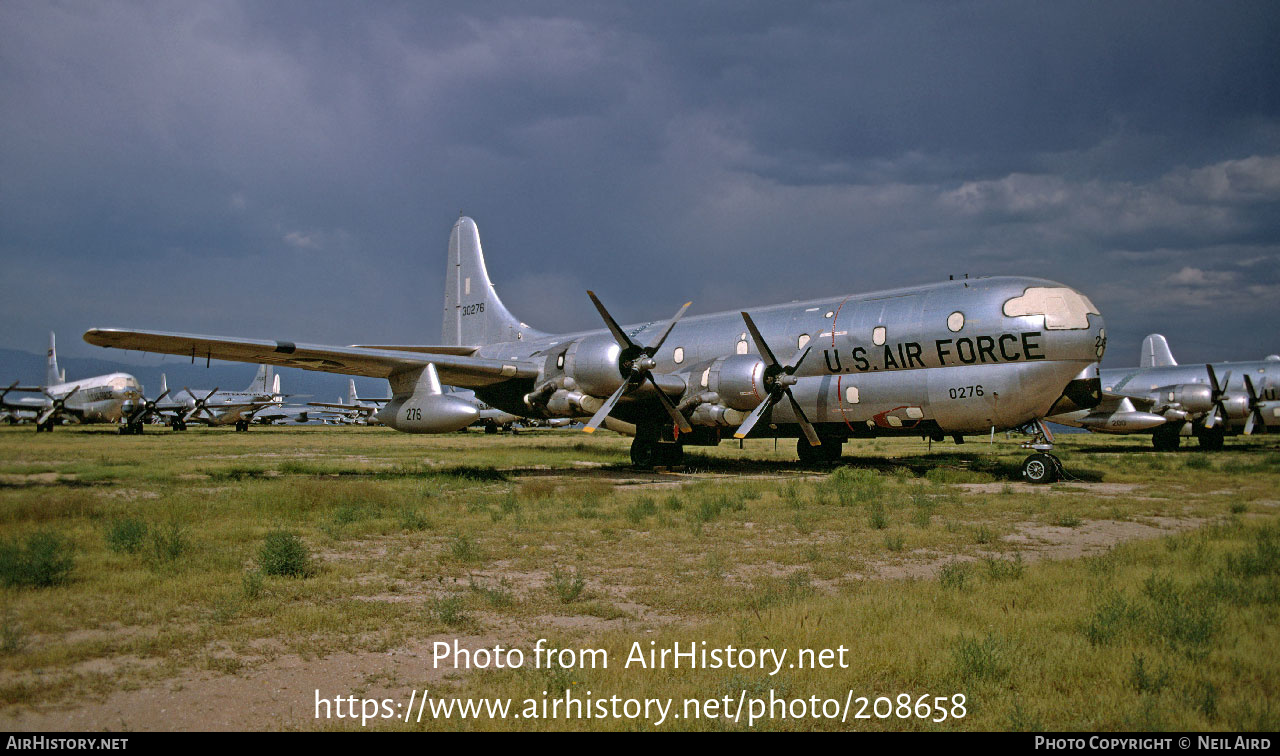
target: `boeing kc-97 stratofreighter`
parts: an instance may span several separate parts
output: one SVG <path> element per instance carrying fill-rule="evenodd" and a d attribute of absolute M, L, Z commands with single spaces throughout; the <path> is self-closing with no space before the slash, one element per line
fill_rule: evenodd
<path fill-rule="evenodd" d="M 1226 434 L 1266 432 L 1269 426 L 1280 426 L 1280 356 L 1272 355 L 1257 361 L 1186 365 L 1178 365 L 1163 334 L 1151 334 L 1143 341 L 1139 368 L 1104 369 L 1100 371 L 1103 399 L 1097 407 L 1079 410 L 1050 418 L 1056 422 L 1086 428 L 1094 432 L 1116 434 L 1151 432 L 1154 449 L 1160 451 L 1177 450 L 1182 437 L 1196 436 L 1200 450 L 1221 450 Z"/>
<path fill-rule="evenodd" d="M 29 413 L 35 418 L 36 432 L 50 432 L 60 418 L 68 418 L 80 423 L 118 423 L 129 416 L 141 399 L 141 388 L 135 377 L 129 374 L 118 372 L 66 382 L 65 372 L 58 369 L 55 336 L 51 331 L 47 356 L 47 371 L 44 385 L 37 387 L 24 387 L 14 383 L 0 391 L 0 408 L 19 414 Z M 13 401 L 7 398 L 11 392 L 40 393 L 44 396 L 23 400 Z M 133 425 L 125 424 L 120 427 L 121 433 L 131 433 Z"/>
<path fill-rule="evenodd" d="M 500 301 L 487 273 L 476 223 L 464 216 L 454 224 L 449 241 L 442 344 L 334 346 L 136 330 L 92 329 L 83 338 L 98 346 L 275 365 L 388 379 L 393 399 L 377 415 L 385 424 L 405 432 L 452 432 L 477 420 L 475 406 L 442 391 L 441 382 L 473 389 L 482 401 L 518 416 L 546 418 L 590 418 L 583 430 L 594 431 L 608 417 L 636 425 L 630 458 L 639 467 L 677 464 L 686 445 L 714 445 L 730 437 L 795 437 L 801 461 L 837 460 L 845 440 L 885 435 L 941 438 L 1016 428 L 1034 432 L 1037 453 L 1052 447 L 1042 417 L 1095 406 L 1099 400 L 1098 363 L 1105 349 L 1104 322 L 1089 299 L 1070 287 L 1042 279 L 1017 277 L 967 278 L 916 287 L 815 299 L 683 318 L 688 303 L 669 320 L 619 326 L 595 293 L 588 293 L 607 328 L 555 335 L 535 330 L 512 315 Z M 1037 483 L 1056 479 L 1061 467 L 1052 454 L 1034 453 L 1024 462 L 1024 475 Z"/>

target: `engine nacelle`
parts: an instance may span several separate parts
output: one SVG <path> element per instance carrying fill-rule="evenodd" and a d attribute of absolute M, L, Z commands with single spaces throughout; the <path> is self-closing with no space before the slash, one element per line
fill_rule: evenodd
<path fill-rule="evenodd" d="M 448 394 L 413 394 L 407 397 L 394 399 L 376 413 L 377 420 L 399 431 L 417 433 L 446 433 L 463 429 L 479 419 L 479 408 L 464 400 Z"/>
<path fill-rule="evenodd" d="M 1237 419 L 1243 419 L 1248 415 L 1249 411 L 1248 397 L 1245 394 L 1232 392 L 1223 397 L 1223 407 L 1226 412 L 1228 418 Z"/>
<path fill-rule="evenodd" d="M 622 349 L 609 333 L 588 336 L 572 343 L 565 355 L 564 373 L 572 382 L 569 387 L 597 397 L 608 397 L 622 384 L 623 379 L 619 369 L 619 357 Z"/>
<path fill-rule="evenodd" d="M 1179 407 L 1193 414 L 1206 412 L 1213 408 L 1212 397 L 1212 390 L 1208 385 L 1194 384 L 1178 384 L 1157 389 L 1159 405 Z"/>
<path fill-rule="evenodd" d="M 764 381 L 765 363 L 757 356 L 736 354 L 716 359 L 708 369 L 706 384 L 707 389 L 718 394 L 722 404 L 735 410 L 750 411 L 759 405 L 767 396 Z"/>

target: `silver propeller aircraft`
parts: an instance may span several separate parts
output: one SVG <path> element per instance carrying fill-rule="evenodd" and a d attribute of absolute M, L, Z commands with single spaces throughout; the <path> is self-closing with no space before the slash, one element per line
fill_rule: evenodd
<path fill-rule="evenodd" d="M 1097 363 L 1105 349 L 1104 321 L 1090 300 L 1070 287 L 1042 279 L 1017 277 L 964 279 L 908 288 L 839 296 L 683 318 L 687 303 L 668 321 L 619 326 L 596 295 L 588 292 L 607 328 L 564 334 L 540 333 L 512 315 L 500 301 L 487 273 L 476 223 L 461 216 L 450 235 L 441 344 L 336 346 L 137 330 L 91 329 L 83 338 L 98 346 L 278 365 L 388 379 L 393 399 L 376 416 L 389 426 L 406 432 L 439 433 L 461 429 L 478 419 L 477 407 L 442 390 L 442 382 L 472 389 L 483 402 L 514 415 L 547 418 L 590 418 L 584 430 L 595 431 L 608 417 L 636 426 L 630 455 L 637 467 L 678 463 L 685 445 L 715 445 L 727 437 L 795 437 L 801 461 L 837 460 L 847 439 L 907 435 L 940 438 L 1019 428 L 1036 436 L 1028 447 L 1043 453 L 1052 447 L 1043 417 L 1093 407 L 1100 401 Z M 1055 456 L 1039 453 L 1028 456 L 1023 473 L 1038 483 L 1055 479 L 1061 468 Z"/>
<path fill-rule="evenodd" d="M 0 392 L 0 408 L 19 415 L 29 414 L 34 417 L 37 432 L 51 432 L 58 421 L 65 418 L 80 423 L 117 423 L 132 412 L 142 396 L 140 385 L 134 376 L 118 372 L 67 382 L 64 371 L 60 371 L 57 363 L 55 335 L 51 331 L 47 356 L 47 370 L 45 383 L 38 387 L 24 387 L 15 382 Z M 42 393 L 42 397 L 10 401 L 7 396 L 13 392 Z M 121 433 L 125 433 L 127 426 L 121 425 Z"/>
<path fill-rule="evenodd" d="M 368 400 L 360 399 L 353 378 L 349 382 L 348 396 L 345 402 L 340 398 L 335 402 L 331 403 L 323 402 L 307 402 L 308 406 L 327 408 L 330 412 L 318 414 L 326 414 L 336 421 L 342 424 L 380 424 L 376 417 L 376 413 L 387 403 L 391 401 L 391 398 Z"/>
<path fill-rule="evenodd" d="M 188 423 L 197 422 L 212 426 L 235 425 L 236 431 L 247 431 L 256 414 L 268 408 L 279 406 L 284 395 L 280 394 L 280 383 L 272 365 L 260 364 L 254 379 L 244 391 L 221 391 L 216 386 L 212 391 L 194 390 L 185 387 L 172 403 L 158 406 L 159 412 L 171 414 L 170 425 L 175 430 L 185 430 Z"/>
<path fill-rule="evenodd" d="M 1084 428 L 1097 433 L 1123 434 L 1151 432 L 1155 450 L 1170 451 L 1178 448 L 1182 437 L 1195 436 L 1201 449 L 1214 450 L 1222 448 L 1224 436 L 1267 431 L 1268 426 L 1280 426 L 1280 355 L 1271 355 L 1259 361 L 1178 366 L 1163 335 L 1151 334 L 1143 341 L 1139 368 L 1105 369 L 1100 371 L 1103 399 L 1098 406 L 1051 417 L 1053 421 Z"/>

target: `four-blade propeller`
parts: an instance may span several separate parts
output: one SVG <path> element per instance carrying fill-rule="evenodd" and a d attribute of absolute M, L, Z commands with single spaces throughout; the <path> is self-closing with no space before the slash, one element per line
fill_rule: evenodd
<path fill-rule="evenodd" d="M 44 389 L 40 390 L 50 399 L 51 403 L 37 418 L 37 425 L 43 425 L 58 415 L 62 413 L 68 400 L 79 391 L 80 387 L 78 384 L 70 391 L 59 399 Z"/>
<path fill-rule="evenodd" d="M 216 421 L 217 417 L 208 407 L 207 402 L 219 391 L 217 386 L 202 399 L 196 396 L 189 388 L 184 386 L 184 391 L 191 397 L 194 402 L 193 408 L 182 417 L 183 422 L 190 420 L 202 413 L 206 414 L 211 421 Z"/>
<path fill-rule="evenodd" d="M 625 380 L 596 412 L 584 428 L 585 432 L 592 433 L 603 423 L 623 395 L 638 388 L 647 380 L 652 383 L 659 401 L 682 432 L 692 432 L 692 426 L 659 385 L 652 372 L 657 365 L 653 358 L 678 321 L 692 303 L 687 301 L 667 324 L 650 346 L 639 346 L 622 330 L 593 292 L 587 291 L 589 296 L 604 320 L 609 330 L 622 349 L 619 358 L 619 369 Z"/>
<path fill-rule="evenodd" d="M 780 364 L 765 341 L 748 313 L 740 312 L 765 364 L 763 382 L 767 396 L 750 414 L 743 422 L 733 436 L 740 439 L 747 436 L 762 416 L 767 412 L 785 395 L 790 402 L 797 421 L 811 446 L 819 446 L 821 442 L 817 433 L 791 392 L 791 387 L 798 381 L 794 375 L 812 347 L 807 345 L 797 352 L 788 366 Z"/>
<path fill-rule="evenodd" d="M 157 413 L 157 405 L 171 392 L 166 388 L 162 393 L 153 400 L 147 400 L 144 398 L 142 402 L 127 418 L 127 424 L 132 425 L 144 422 Z"/>
<path fill-rule="evenodd" d="M 1213 407 L 1205 419 L 1204 426 L 1208 430 L 1214 428 L 1219 419 L 1219 413 L 1221 413 L 1221 419 L 1225 422 L 1230 421 L 1224 402 L 1226 395 L 1225 387 L 1229 382 L 1231 374 L 1229 370 L 1224 376 L 1221 385 L 1211 364 L 1205 364 L 1211 387 L 1211 400 Z"/>

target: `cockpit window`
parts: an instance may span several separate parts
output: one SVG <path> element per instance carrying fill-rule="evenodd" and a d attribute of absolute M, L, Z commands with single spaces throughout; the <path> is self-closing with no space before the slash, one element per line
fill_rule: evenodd
<path fill-rule="evenodd" d="M 1008 317 L 1043 315 L 1046 330 L 1062 330 L 1085 329 L 1089 327 L 1088 314 L 1100 314 L 1092 302 L 1075 290 L 1065 287 L 1030 287 L 1024 291 L 1023 295 L 1009 299 L 1004 303 L 1003 312 Z"/>

